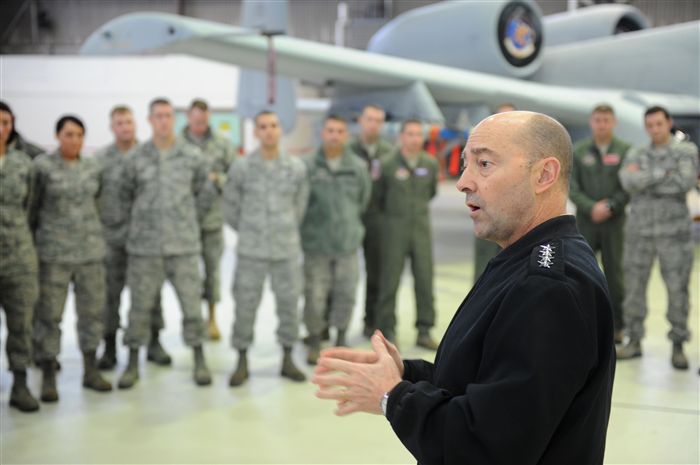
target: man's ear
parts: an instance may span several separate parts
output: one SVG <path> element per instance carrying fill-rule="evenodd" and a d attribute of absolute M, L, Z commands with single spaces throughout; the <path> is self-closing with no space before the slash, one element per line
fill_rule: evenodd
<path fill-rule="evenodd" d="M 537 162 L 535 176 L 536 176 L 535 187 L 535 193 L 538 194 L 542 193 L 548 190 L 558 182 L 561 171 L 561 166 L 559 160 L 555 157 L 547 157 Z"/>

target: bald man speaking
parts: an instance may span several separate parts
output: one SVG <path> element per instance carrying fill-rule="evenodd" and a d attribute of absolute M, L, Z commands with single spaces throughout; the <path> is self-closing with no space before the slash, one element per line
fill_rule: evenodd
<path fill-rule="evenodd" d="M 384 414 L 399 438 L 420 464 L 603 464 L 615 364 L 613 338 L 612 310 L 605 279 L 589 246 L 578 232 L 574 217 L 565 213 L 572 159 L 571 137 L 557 121 L 545 115 L 528 112 L 511 112 L 490 116 L 473 130 L 464 152 L 464 170 L 456 187 L 464 193 L 477 237 L 496 242 L 504 249 L 490 264 L 459 307 L 442 340 L 433 363 L 420 360 L 402 360 L 397 350 L 378 330 L 372 337 L 373 351 L 333 348 L 322 352 L 313 380 L 319 387 L 316 396 L 337 401 L 337 415 L 361 412 Z"/>

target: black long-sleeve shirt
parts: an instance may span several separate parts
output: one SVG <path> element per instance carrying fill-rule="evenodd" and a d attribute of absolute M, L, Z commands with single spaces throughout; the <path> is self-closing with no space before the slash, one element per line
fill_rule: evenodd
<path fill-rule="evenodd" d="M 388 402 L 387 417 L 399 438 L 421 464 L 602 464 L 609 416 L 615 364 L 611 305 L 604 277 L 590 248 L 577 230 L 574 217 L 567 215 L 554 218 L 536 227 L 493 259 L 457 311 L 440 345 L 434 363 L 422 361 L 405 361 L 404 380 L 391 391 Z"/>

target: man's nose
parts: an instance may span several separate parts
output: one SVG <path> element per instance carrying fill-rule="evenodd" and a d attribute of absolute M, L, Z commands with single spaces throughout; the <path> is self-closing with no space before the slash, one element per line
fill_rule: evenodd
<path fill-rule="evenodd" d="M 463 169 L 459 179 L 456 185 L 457 189 L 461 192 L 467 193 L 471 193 L 476 191 L 476 185 L 473 178 L 468 169 Z"/>

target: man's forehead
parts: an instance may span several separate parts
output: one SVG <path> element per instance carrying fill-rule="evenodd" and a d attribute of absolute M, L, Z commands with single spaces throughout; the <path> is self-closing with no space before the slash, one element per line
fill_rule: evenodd
<path fill-rule="evenodd" d="M 655 122 L 660 121 L 666 121 L 670 120 L 666 117 L 664 113 L 659 111 L 660 112 L 649 113 L 651 114 L 646 115 L 645 120 L 646 121 L 651 121 Z"/>
<path fill-rule="evenodd" d="M 170 115 L 174 113 L 173 109 L 171 107 L 165 106 L 160 106 L 162 107 L 155 107 L 152 113 L 154 115 Z"/>
<path fill-rule="evenodd" d="M 325 122 L 324 128 L 328 130 L 334 130 L 336 131 L 345 130 L 347 126 L 344 122 L 336 120 L 329 120 Z"/>
<path fill-rule="evenodd" d="M 407 124 L 402 132 L 404 134 L 410 133 L 412 135 L 419 135 L 417 134 L 423 135 L 423 126 L 417 123 L 410 123 L 412 124 Z"/>
<path fill-rule="evenodd" d="M 267 115 L 262 115 L 258 116 L 257 123 L 258 126 L 262 126 L 266 125 L 275 124 L 277 123 L 277 116 L 275 115 L 269 114 Z"/>
<path fill-rule="evenodd" d="M 208 119 L 209 115 L 209 113 L 208 112 L 204 112 L 200 110 L 196 109 L 198 111 L 191 111 L 188 115 L 189 119 L 201 120 Z"/>
<path fill-rule="evenodd" d="M 133 114 L 126 112 L 122 113 L 119 113 L 114 115 L 112 118 L 113 121 L 121 121 L 119 122 L 128 121 L 133 121 Z"/>
<path fill-rule="evenodd" d="M 492 115 L 481 121 L 472 131 L 468 140 L 476 140 L 493 143 L 512 140 L 511 139 L 521 131 L 531 117 L 532 113 L 520 111 L 501 113 Z"/>
<path fill-rule="evenodd" d="M 376 108 L 368 107 L 363 110 L 361 116 L 370 116 L 380 118 L 384 118 L 385 114 L 382 110 Z"/>

